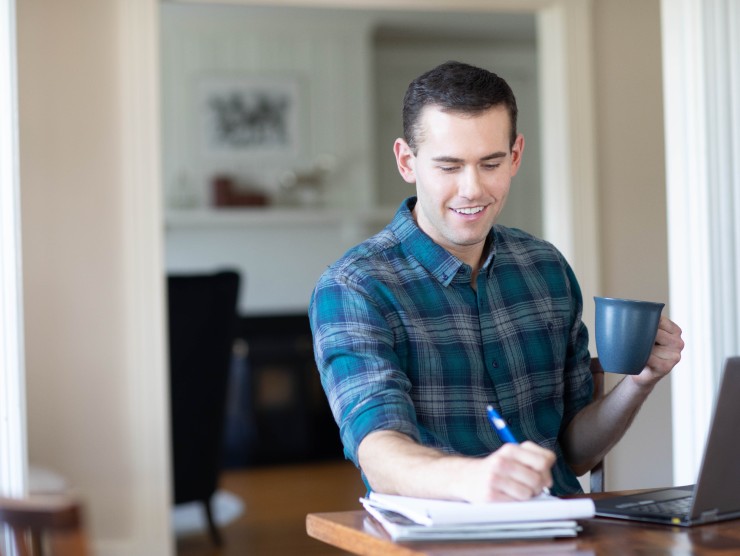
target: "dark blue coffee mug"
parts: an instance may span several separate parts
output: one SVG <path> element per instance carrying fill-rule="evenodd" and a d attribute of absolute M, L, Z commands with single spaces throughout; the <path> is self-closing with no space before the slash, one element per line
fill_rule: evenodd
<path fill-rule="evenodd" d="M 664 304 L 653 302 L 614 298 L 594 297 L 596 306 L 595 317 L 595 337 L 599 361 L 605 371 L 623 374 L 639 374 L 645 367 L 654 344 L 661 314 Z"/>

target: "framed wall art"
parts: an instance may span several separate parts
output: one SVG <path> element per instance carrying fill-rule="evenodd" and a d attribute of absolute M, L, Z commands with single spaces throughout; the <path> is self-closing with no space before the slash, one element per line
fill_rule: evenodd
<path fill-rule="evenodd" d="M 201 80 L 198 87 L 198 109 L 200 116 L 203 153 L 207 156 L 219 157 L 260 158 L 271 155 L 293 157 L 298 156 L 300 149 L 300 91 L 297 77 L 218 77 Z"/>

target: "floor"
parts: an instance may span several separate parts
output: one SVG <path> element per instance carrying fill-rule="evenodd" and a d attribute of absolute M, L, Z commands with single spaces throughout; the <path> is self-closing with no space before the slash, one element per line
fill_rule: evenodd
<path fill-rule="evenodd" d="M 177 556 L 250 556 L 254 555 L 275 556 L 287 555 L 332 556 L 347 554 L 308 537 L 305 531 L 305 518 L 307 513 L 360 509 L 358 498 L 366 493 L 359 472 L 351 463 L 344 461 L 334 461 L 295 465 L 288 465 L 223 472 L 220 487 L 238 496 L 244 501 L 246 509 L 240 518 L 220 529 L 224 540 L 222 548 L 215 547 L 205 533 L 191 535 L 177 539 Z"/>

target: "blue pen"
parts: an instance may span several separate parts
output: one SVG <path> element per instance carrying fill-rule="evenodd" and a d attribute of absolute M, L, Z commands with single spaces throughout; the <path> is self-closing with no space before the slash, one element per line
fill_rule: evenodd
<path fill-rule="evenodd" d="M 496 431 L 501 440 L 506 443 L 518 444 L 518 442 L 508 427 L 506 422 L 490 404 L 487 408 L 488 417 L 491 424 Z M 546 487 L 543 488 L 543 493 L 550 496 L 550 490 Z"/>
<path fill-rule="evenodd" d="M 488 416 L 489 420 L 496 431 L 499 437 L 502 441 L 507 443 L 518 444 L 518 442 L 509 429 L 505 421 L 491 405 L 487 405 Z"/>

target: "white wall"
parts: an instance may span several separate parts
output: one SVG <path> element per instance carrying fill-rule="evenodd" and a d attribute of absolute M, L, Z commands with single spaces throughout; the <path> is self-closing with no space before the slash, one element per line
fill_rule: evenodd
<path fill-rule="evenodd" d="M 658 0 L 617 0 L 594 2 L 595 62 L 600 206 L 599 215 L 602 244 L 602 263 L 603 295 L 669 302 L 668 270 L 660 28 L 660 5 Z M 610 490 L 672 485 L 672 450 L 670 377 L 657 385 L 627 434 L 607 458 L 607 486 Z M 608 376 L 612 384 L 620 377 Z M 670 317 L 670 305 L 663 312 Z"/>
<path fill-rule="evenodd" d="M 324 155 L 330 155 L 337 165 L 326 181 L 323 202 L 330 207 L 366 207 L 374 202 L 374 154 L 372 145 L 372 101 L 370 35 L 370 21 L 351 12 L 327 17 L 315 11 L 275 10 L 229 6 L 165 5 L 161 5 L 163 173 L 165 190 L 170 193 L 183 173 L 191 181 L 200 207 L 211 206 L 211 179 L 220 174 L 231 175 L 243 184 L 266 193 L 274 200 L 280 201 L 280 177 L 287 171 L 307 171 Z M 198 103 L 197 89 L 217 79 L 267 79 L 272 78 L 293 80 L 298 90 L 298 144 L 295 153 L 272 155 L 253 155 L 247 150 L 229 155 L 218 155 L 204 146 L 202 119 L 205 108 Z"/>
<path fill-rule="evenodd" d="M 170 497 L 163 324 L 161 241 L 159 206 L 149 198 L 141 205 L 141 193 L 160 185 L 148 182 L 148 175 L 156 175 L 159 162 L 155 80 L 156 50 L 152 41 L 155 3 L 147 0 L 70 0 L 63 2 L 23 1 L 18 4 L 21 187 L 27 374 L 28 441 L 30 462 L 60 472 L 83 501 L 96 555 L 168 555 L 173 548 L 168 528 Z M 147 169 L 144 176 L 134 175 L 132 166 Z M 147 266 L 139 263 L 150 256 Z"/>
<path fill-rule="evenodd" d="M 313 286 L 324 269 L 347 249 L 378 229 L 394 214 L 391 210 L 365 224 L 358 212 L 376 207 L 371 70 L 371 20 L 355 12 L 318 12 L 314 10 L 277 10 L 231 6 L 161 5 L 163 144 L 163 190 L 170 206 L 181 175 L 187 176 L 196 198 L 193 207 L 181 208 L 179 216 L 170 210 L 167 218 L 166 269 L 173 273 L 206 272 L 225 267 L 235 268 L 243 276 L 239 305 L 242 314 L 305 313 Z M 259 79 L 276 77 L 295 81 L 299 92 L 298 120 L 300 133 L 297 152 L 284 155 L 253 155 L 247 150 L 224 156 L 204 148 L 202 118 L 204 107 L 197 104 L 197 88 L 214 79 Z M 280 177 L 290 171 L 307 171 L 323 155 L 331 156 L 335 165 L 322 187 L 318 208 L 331 211 L 311 217 L 303 207 L 294 207 L 280 187 Z M 239 184 L 262 192 L 270 198 L 269 211 L 256 209 L 250 211 L 212 210 L 211 179 L 220 174 L 231 175 Z M 342 211 L 352 210 L 353 215 L 342 215 Z"/>
<path fill-rule="evenodd" d="M 240 272 L 242 277 L 239 298 L 239 311 L 243 315 L 306 314 L 310 296 L 316 282 L 327 266 L 339 258 L 344 251 L 383 228 L 393 216 L 393 209 L 379 209 L 365 211 L 285 209 L 222 210 L 217 213 L 210 211 L 169 211 L 167 215 L 166 250 L 166 269 L 171 274 L 205 273 L 224 268 L 232 268 Z"/>

